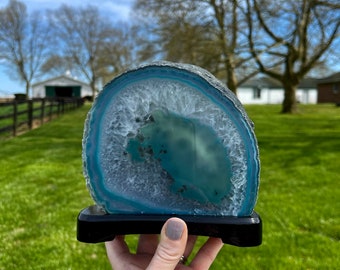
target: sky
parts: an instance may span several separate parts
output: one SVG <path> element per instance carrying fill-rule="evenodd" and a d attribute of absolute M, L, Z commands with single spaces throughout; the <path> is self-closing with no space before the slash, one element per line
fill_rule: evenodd
<path fill-rule="evenodd" d="M 39 10 L 54 9 L 58 8 L 61 4 L 65 4 L 73 6 L 86 6 L 90 4 L 93 5 L 98 5 L 99 10 L 103 12 L 107 16 L 111 16 L 111 20 L 123 21 L 128 19 L 131 7 L 134 0 L 103 0 L 99 1 L 87 0 L 19 0 L 26 5 L 29 13 L 35 10 Z M 25 84 L 17 81 L 9 77 L 8 73 L 6 73 L 4 68 L 0 63 L 0 97 L 5 97 L 13 95 L 13 93 L 25 93 Z M 8 0 L 0 0 L 0 9 L 8 5 Z"/>

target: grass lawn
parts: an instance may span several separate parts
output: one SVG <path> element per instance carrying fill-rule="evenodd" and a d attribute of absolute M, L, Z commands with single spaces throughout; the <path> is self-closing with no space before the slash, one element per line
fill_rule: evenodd
<path fill-rule="evenodd" d="M 246 109 L 255 123 L 261 156 L 261 182 L 258 202 L 255 210 L 261 215 L 263 222 L 263 245 L 253 248 L 242 248 L 225 245 L 211 269 L 338 269 L 340 262 L 340 191 L 339 187 L 340 153 L 340 109 L 332 105 L 301 105 L 301 115 L 279 115 L 280 106 L 247 106 Z M 80 210 L 92 203 L 82 175 L 81 142 L 84 120 L 89 107 L 85 107 L 68 113 L 39 128 L 13 139 L 0 141 L 0 269 L 110 269 L 103 244 L 85 244 L 76 241 L 76 218 Z M 136 244 L 136 236 L 128 236 L 131 246 Z"/>

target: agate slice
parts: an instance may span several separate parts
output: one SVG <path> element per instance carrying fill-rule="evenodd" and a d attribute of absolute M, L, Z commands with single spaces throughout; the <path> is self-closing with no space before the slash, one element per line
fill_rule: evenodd
<path fill-rule="evenodd" d="M 252 213 L 257 197 L 260 169 L 258 148 L 251 121 L 237 98 L 224 85 L 208 72 L 196 66 L 166 62 L 158 62 L 129 70 L 108 83 L 96 98 L 86 120 L 83 141 L 83 167 L 87 185 L 95 202 L 110 214 L 173 214 L 219 216 L 248 216 Z"/>

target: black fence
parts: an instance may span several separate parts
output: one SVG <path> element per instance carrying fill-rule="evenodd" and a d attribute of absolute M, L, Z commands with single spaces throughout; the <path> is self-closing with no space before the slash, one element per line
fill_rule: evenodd
<path fill-rule="evenodd" d="M 0 102 L 0 135 L 7 135 L 5 134 L 16 136 L 20 132 L 26 129 L 31 130 L 36 125 L 41 125 L 45 122 L 52 120 L 52 118 L 60 116 L 66 112 L 77 108 L 83 105 L 84 100 L 80 98 L 45 98 L 43 99 L 21 100 L 15 100 L 3 102 Z"/>

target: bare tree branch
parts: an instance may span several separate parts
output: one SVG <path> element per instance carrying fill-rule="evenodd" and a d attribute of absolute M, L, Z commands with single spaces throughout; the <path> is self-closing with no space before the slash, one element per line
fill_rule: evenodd
<path fill-rule="evenodd" d="M 29 92 L 32 80 L 39 76 L 39 70 L 46 58 L 49 51 L 49 32 L 46 26 L 37 19 L 41 18 L 36 14 L 28 15 L 26 11 L 26 7 L 22 2 L 15 0 L 11 0 L 7 6 L 0 11 L 0 59 L 4 59 L 4 64 L 8 69 L 10 74 L 16 76 L 26 84 L 26 96 L 29 97 Z"/>
<path fill-rule="evenodd" d="M 237 70 L 248 71 L 245 67 L 250 63 L 252 56 L 246 48 L 248 47 L 245 36 L 241 33 L 244 31 L 245 19 L 241 9 L 241 2 L 236 0 L 229 1 L 223 0 L 199 0 L 195 1 L 189 0 L 137 0 L 135 8 L 139 14 L 143 14 L 144 24 L 151 28 L 152 39 L 146 39 L 144 47 L 148 49 L 148 55 L 155 55 L 149 52 L 151 48 L 163 58 L 167 60 L 191 63 L 201 66 L 211 71 L 218 77 L 226 82 L 229 89 L 236 93 L 239 82 L 243 77 L 254 76 L 256 72 L 249 71 L 249 73 L 239 72 Z M 143 50 L 143 55 L 145 55 L 145 50 Z"/>
<path fill-rule="evenodd" d="M 67 69 L 70 67 L 76 71 L 89 82 L 94 97 L 96 95 L 98 82 L 113 73 L 117 73 L 116 67 L 120 66 L 124 66 L 125 68 L 131 64 L 131 57 L 133 49 L 127 38 L 119 28 L 115 28 L 112 22 L 101 16 L 97 8 L 93 6 L 89 6 L 82 8 L 75 8 L 67 5 L 63 5 L 58 9 L 51 12 L 50 23 L 57 31 L 57 41 L 61 50 L 59 56 L 54 55 L 50 56 L 65 59 L 58 62 L 64 64 Z M 44 68 L 54 69 L 51 60 Z M 125 52 L 122 48 L 128 48 Z M 123 53 L 125 57 L 120 57 Z"/>
<path fill-rule="evenodd" d="M 338 37 L 340 20 L 339 15 L 339 7 L 331 1 L 288 0 L 284 2 L 268 2 L 265 0 L 247 0 L 248 39 L 251 52 L 261 72 L 280 81 L 285 89 L 285 95 L 282 112 L 295 112 L 297 104 L 295 92 L 297 86 L 306 74 L 314 68 L 326 53 Z M 280 63 L 283 62 L 282 69 L 274 71 L 272 63 Z M 255 38 L 255 30 L 258 37 L 263 32 L 262 42 Z M 286 27 L 280 27 L 282 23 Z M 254 9 L 256 16 L 252 13 Z M 259 54 L 260 50 L 264 53 Z"/>

